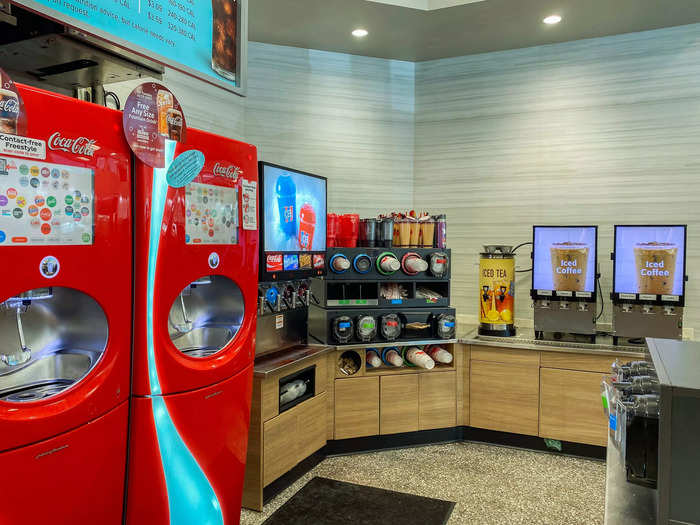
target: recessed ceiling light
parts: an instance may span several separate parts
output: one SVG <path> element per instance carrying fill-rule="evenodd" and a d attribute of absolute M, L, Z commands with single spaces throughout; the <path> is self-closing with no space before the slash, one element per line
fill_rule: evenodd
<path fill-rule="evenodd" d="M 545 17 L 543 20 L 544 23 L 550 25 L 559 23 L 562 19 L 563 18 L 559 15 L 552 15 Z"/>
<path fill-rule="evenodd" d="M 353 30 L 352 33 L 353 36 L 361 38 L 366 36 L 368 35 L 368 31 L 364 29 L 360 28 Z"/>

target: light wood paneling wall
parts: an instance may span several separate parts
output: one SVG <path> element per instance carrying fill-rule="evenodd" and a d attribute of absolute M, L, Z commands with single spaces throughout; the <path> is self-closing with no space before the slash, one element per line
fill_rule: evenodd
<path fill-rule="evenodd" d="M 599 260 L 603 275 L 603 296 L 610 297 L 613 223 L 689 223 L 688 274 L 700 274 L 700 149 L 696 143 L 700 132 L 700 24 L 673 28 L 508 51 L 418 63 L 416 67 L 416 143 L 414 203 L 417 208 L 445 209 L 448 217 L 448 243 L 453 251 L 453 303 L 461 314 L 477 315 L 477 262 L 481 244 L 515 244 L 531 240 L 532 224 L 600 224 Z M 700 280 L 691 277 L 687 290 L 686 325 L 700 328 Z M 517 281 L 516 317 L 532 319 L 529 296 L 530 274 L 522 273 Z M 517 261 L 518 267 L 530 267 L 529 250 L 526 246 Z M 609 320 L 609 304 L 602 320 Z"/>

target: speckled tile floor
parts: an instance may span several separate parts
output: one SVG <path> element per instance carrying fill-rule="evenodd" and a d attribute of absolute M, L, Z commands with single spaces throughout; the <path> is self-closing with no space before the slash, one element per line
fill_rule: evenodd
<path fill-rule="evenodd" d="M 605 462 L 482 444 L 464 442 L 328 458 L 271 501 L 261 514 L 243 509 L 241 520 L 242 525 L 256 525 L 261 523 L 314 476 L 321 476 L 339 480 L 454 501 L 456 506 L 448 524 L 477 524 L 481 525 L 514 524 L 577 525 L 603 523 L 605 490 Z"/>

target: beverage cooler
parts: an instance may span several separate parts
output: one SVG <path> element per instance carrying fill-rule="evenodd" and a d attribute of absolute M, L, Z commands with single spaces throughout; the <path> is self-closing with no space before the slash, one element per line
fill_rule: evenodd
<path fill-rule="evenodd" d="M 169 187 L 165 169 L 154 169 L 136 162 L 135 217 L 139 227 L 135 236 L 135 280 L 134 357 L 126 521 L 130 524 L 203 523 L 237 523 L 239 518 L 247 443 L 255 340 L 258 262 L 258 230 L 244 228 L 239 206 L 242 181 L 257 182 L 256 148 L 248 145 L 189 128 L 186 145 L 166 142 L 166 166 L 184 150 L 198 150 L 204 155 L 205 165 L 194 181 L 181 188 Z"/>
<path fill-rule="evenodd" d="M 0 489 L 5 497 L 0 513 L 1 524 L 90 523 L 121 524 L 127 445 L 128 405 L 130 382 L 132 318 L 132 275 L 131 164 L 129 148 L 121 132 L 121 113 L 92 104 L 18 85 L 11 98 L 24 104 L 11 120 L 3 108 L 0 162 L 0 266 L 10 273 L 0 283 Z"/>

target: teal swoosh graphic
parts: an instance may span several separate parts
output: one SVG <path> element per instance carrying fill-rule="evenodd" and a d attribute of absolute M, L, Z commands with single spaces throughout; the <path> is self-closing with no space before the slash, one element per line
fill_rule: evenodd
<path fill-rule="evenodd" d="M 168 168 L 174 159 L 176 142 L 166 139 L 166 168 L 153 168 L 153 179 L 147 279 L 147 357 L 152 409 L 161 459 L 165 476 L 171 525 L 190 525 L 194 523 L 205 525 L 223 525 L 223 516 L 218 499 L 208 479 L 180 435 L 170 415 L 162 395 L 156 364 L 154 341 L 154 310 L 156 270 L 161 232 L 168 186 L 166 179 Z"/>

